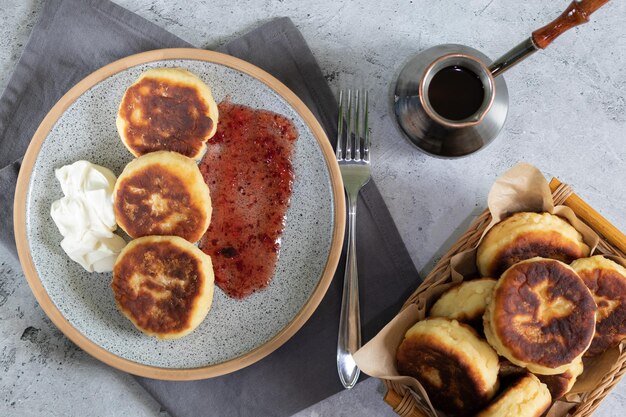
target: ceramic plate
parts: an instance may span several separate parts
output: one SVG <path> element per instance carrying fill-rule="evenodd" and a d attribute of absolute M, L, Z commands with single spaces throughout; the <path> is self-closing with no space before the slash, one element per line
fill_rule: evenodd
<path fill-rule="evenodd" d="M 20 259 L 30 285 L 40 304 L 56 325 L 71 339 L 89 353 L 111 365 L 132 373 L 161 379 L 197 379 L 228 373 L 248 365 L 267 355 L 291 337 L 312 314 L 328 288 L 339 258 L 345 220 L 342 183 L 332 149 L 319 124 L 303 103 L 275 78 L 246 62 L 214 52 L 190 49 L 172 49 L 147 52 L 122 59 L 97 71 L 79 83 L 58 102 L 41 124 L 26 154 L 19 177 L 15 203 L 15 231 Z M 66 255 L 60 247 L 61 236 L 49 215 L 51 202 L 62 197 L 62 191 L 54 175 L 54 169 L 81 159 L 110 168 L 118 175 L 133 158 L 120 140 L 115 127 L 115 119 L 119 103 L 125 90 L 143 71 L 155 67 L 182 67 L 196 74 L 210 86 L 217 102 L 229 97 L 233 102 L 277 112 L 290 118 L 300 132 L 293 159 L 295 181 L 276 271 L 269 287 L 242 300 L 231 299 L 216 287 L 213 305 L 207 317 L 195 331 L 182 339 L 165 341 L 143 335 L 116 309 L 110 284 L 111 274 L 88 273 Z"/>

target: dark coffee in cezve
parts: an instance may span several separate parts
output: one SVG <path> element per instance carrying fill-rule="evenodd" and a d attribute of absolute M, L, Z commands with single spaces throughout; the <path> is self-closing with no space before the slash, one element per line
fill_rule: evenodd
<path fill-rule="evenodd" d="M 484 88 L 481 79 L 472 71 L 460 66 L 455 65 L 444 68 L 435 74 L 431 80 L 428 90 L 428 97 L 431 107 L 441 116 L 447 119 L 455 121 L 466 119 L 476 113 L 481 106 L 484 98 Z"/>

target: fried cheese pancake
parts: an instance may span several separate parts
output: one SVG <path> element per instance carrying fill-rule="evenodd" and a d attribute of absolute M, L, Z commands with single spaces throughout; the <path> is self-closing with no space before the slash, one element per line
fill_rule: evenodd
<path fill-rule="evenodd" d="M 480 339 L 472 328 L 455 320 L 440 318 L 430 318 L 418 322 L 406 332 L 405 337 L 397 351 L 397 366 L 399 374 L 415 377 L 425 389 L 434 407 L 448 413 L 459 415 L 470 415 L 490 400 L 498 388 L 498 376 L 499 363 L 497 354 L 486 342 Z"/>
<path fill-rule="evenodd" d="M 444 317 L 461 321 L 462 322 L 471 322 L 477 319 L 481 320 L 487 305 L 487 301 L 497 281 L 491 278 L 482 278 L 476 280 L 464 281 L 458 285 L 451 288 L 441 295 L 432 307 L 429 313 L 429 317 Z"/>
<path fill-rule="evenodd" d="M 534 374 L 528 373 L 516 381 L 501 394 L 486 408 L 476 415 L 478 417 L 540 417 L 548 408 L 551 404 L 552 399 L 548 389 Z"/>
<path fill-rule="evenodd" d="M 538 374 L 551 375 L 563 373 L 574 362 L 579 360 L 590 345 L 595 329 L 596 306 L 590 292 L 581 279 L 571 267 L 557 260 L 541 258 L 533 258 L 518 263 L 507 269 L 496 284 L 484 316 L 484 331 L 488 342 L 500 354 L 513 363 Z"/>
<path fill-rule="evenodd" d="M 588 256 L 590 249 L 584 242 L 581 234 L 567 221 L 558 216 L 548 213 L 518 212 L 493 227 L 482 240 L 477 250 L 477 266 L 481 276 L 489 276 L 498 277 L 508 268 L 517 262 L 535 257 L 542 257 L 560 260 L 568 264 L 575 259 Z"/>
<path fill-rule="evenodd" d="M 537 375 L 540 381 L 544 383 L 548 388 L 553 399 L 556 400 L 562 397 L 570 391 L 574 385 L 578 376 L 582 374 L 584 367 L 582 359 L 580 359 L 572 364 L 564 373 L 555 375 Z"/>
<path fill-rule="evenodd" d="M 500 361 L 499 366 L 500 367 L 499 372 L 499 377 L 502 379 L 509 379 L 516 377 L 520 377 L 524 375 L 528 372 L 525 368 L 520 367 L 512 363 L 503 357 L 499 357 Z"/>
<path fill-rule="evenodd" d="M 206 141 L 215 134 L 218 120 L 218 109 L 210 89 L 200 78 L 188 71 L 180 68 L 153 68 L 142 73 L 136 82 L 127 89 L 120 104 L 116 122 L 117 129 L 123 143 L 133 155 L 139 156 L 152 152 L 162 150 L 174 151 L 199 161 L 206 149 Z"/>
<path fill-rule="evenodd" d="M 118 308 L 138 329 L 148 335 L 164 339 L 173 339 L 183 337 L 195 329 L 205 318 L 212 304 L 214 285 L 214 278 L 211 258 L 196 247 L 182 238 L 174 236 L 146 236 L 132 241 L 123 249 L 116 261 L 113 272 L 112 288 Z"/>
<path fill-rule="evenodd" d="M 174 152 L 160 151 L 147 154 L 135 159 L 128 164 L 118 178 L 113 192 L 115 217 L 118 224 L 128 235 L 134 238 L 152 235 L 170 235 L 179 236 L 193 243 L 200 239 L 209 226 L 212 209 L 209 189 L 204 181 L 199 169 L 193 160 Z"/>
<path fill-rule="evenodd" d="M 612 347 L 617 346 L 622 340 L 626 339 L 626 268 L 611 260 L 599 255 L 594 257 L 580 259 L 573 262 L 571 266 L 578 274 L 589 289 L 598 307 L 598 313 L 596 319 L 596 331 L 590 347 L 585 355 L 590 356 L 597 355 Z"/>

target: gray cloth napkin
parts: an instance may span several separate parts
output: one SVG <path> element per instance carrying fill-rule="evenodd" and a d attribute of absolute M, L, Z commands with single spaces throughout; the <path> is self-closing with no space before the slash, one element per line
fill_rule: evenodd
<path fill-rule="evenodd" d="M 1 217 L 0 244 L 15 253 L 12 220 L 12 202 L 20 161 L 37 126 L 56 101 L 71 87 L 92 71 L 117 59 L 139 52 L 160 48 L 190 46 L 182 40 L 134 14 L 108 1 L 49 0 L 0 101 L 0 167 L 0 209 Z M 319 308 L 301 330 L 281 348 L 257 363 L 232 374 L 207 380 L 188 382 L 171 382 L 136 378 L 174 417 L 219 416 L 288 416 L 341 390 L 335 365 L 337 333 L 344 263 L 343 256 L 337 274 Z M 359 202 L 357 235 L 362 321 L 364 342 L 372 337 L 390 320 L 419 282 L 418 274 L 374 182 L 370 181 L 363 190 Z M 332 141 L 336 135 L 337 108 L 334 97 L 323 77 L 319 66 L 298 30 L 287 17 L 272 21 L 226 45 L 222 51 L 253 63 L 277 77 L 301 98 L 314 113 Z"/>

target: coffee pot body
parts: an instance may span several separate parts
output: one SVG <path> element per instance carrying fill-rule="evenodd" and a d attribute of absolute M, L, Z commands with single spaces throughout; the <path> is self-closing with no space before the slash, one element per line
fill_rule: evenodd
<path fill-rule="evenodd" d="M 498 135 L 504 124 L 508 111 L 508 90 L 503 76 L 493 77 L 488 67 L 492 62 L 486 55 L 470 47 L 454 44 L 445 44 L 430 48 L 420 53 L 408 61 L 399 74 L 394 93 L 394 111 L 399 128 L 409 141 L 425 153 L 442 158 L 456 158 L 471 154 L 485 147 Z M 483 89 L 479 101 L 474 100 L 477 108 L 471 108 L 466 116 L 449 118 L 451 113 L 446 111 L 446 103 L 455 104 L 464 99 L 463 94 L 470 94 L 469 85 L 467 91 L 461 87 L 459 92 L 446 88 L 442 89 L 451 97 L 443 97 L 443 101 L 435 99 L 433 88 L 446 87 L 446 81 L 442 79 L 442 70 L 449 72 L 455 69 L 473 74 L 482 85 Z"/>

